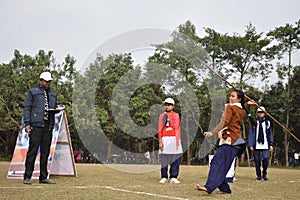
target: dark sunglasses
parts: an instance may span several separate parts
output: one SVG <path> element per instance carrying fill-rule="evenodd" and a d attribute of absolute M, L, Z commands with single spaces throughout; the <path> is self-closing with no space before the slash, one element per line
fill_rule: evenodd
<path fill-rule="evenodd" d="M 173 106 L 173 104 L 166 103 L 163 105 L 168 106 Z"/>

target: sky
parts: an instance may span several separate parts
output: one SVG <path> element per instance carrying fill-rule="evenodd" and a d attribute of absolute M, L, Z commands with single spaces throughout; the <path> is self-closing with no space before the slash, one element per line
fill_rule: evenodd
<path fill-rule="evenodd" d="M 250 22 L 255 26 L 257 31 L 265 33 L 279 26 L 283 26 L 287 23 L 293 24 L 300 19 L 300 14 L 299 10 L 300 4 L 299 0 L 223 0 L 211 0 L 207 1 L 195 0 L 83 0 L 53 0 L 49 1 L 33 0 L 2 0 L 0 3 L 0 23 L 1 27 L 0 36 L 0 63 L 8 63 L 13 57 L 13 53 L 15 49 L 19 50 L 22 54 L 36 55 L 40 49 L 47 51 L 53 50 L 57 63 L 62 63 L 65 56 L 69 54 L 77 59 L 76 66 L 80 68 L 91 53 L 100 45 L 113 37 L 126 32 L 138 29 L 149 28 L 158 28 L 173 31 L 181 24 L 189 20 L 195 25 L 197 33 L 200 37 L 204 35 L 204 28 L 211 28 L 221 33 L 237 33 L 242 34 Z"/>

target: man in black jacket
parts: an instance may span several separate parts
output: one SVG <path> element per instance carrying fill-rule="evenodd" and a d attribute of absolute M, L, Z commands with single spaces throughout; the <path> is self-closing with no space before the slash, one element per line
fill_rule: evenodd
<path fill-rule="evenodd" d="M 54 112 L 57 106 L 57 96 L 55 92 L 49 88 L 50 86 L 52 78 L 50 72 L 44 72 L 40 74 L 39 86 L 33 88 L 28 91 L 25 101 L 24 106 L 24 116 L 25 130 L 28 134 L 30 139 L 29 142 L 29 147 L 26 158 L 25 166 L 25 170 L 23 184 L 31 184 L 30 180 L 34 170 L 34 166 L 37 153 L 40 146 L 40 170 L 39 183 L 48 184 L 55 184 L 55 182 L 50 181 L 48 178 L 48 173 L 47 169 L 48 159 L 52 138 L 52 131 L 55 123 Z"/>

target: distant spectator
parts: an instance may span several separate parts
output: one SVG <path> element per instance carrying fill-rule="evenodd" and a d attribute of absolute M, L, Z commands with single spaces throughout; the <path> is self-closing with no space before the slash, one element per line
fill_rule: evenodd
<path fill-rule="evenodd" d="M 151 162 L 150 152 L 148 151 L 144 153 L 144 156 L 147 161 L 148 164 L 152 163 Z"/>
<path fill-rule="evenodd" d="M 73 154 L 75 162 L 77 162 L 78 150 L 76 148 L 74 151 L 73 149 Z"/>
<path fill-rule="evenodd" d="M 296 151 L 294 154 L 294 165 L 295 167 L 298 166 L 299 162 L 299 152 L 297 153 Z"/>
<path fill-rule="evenodd" d="M 289 165 L 290 166 L 292 166 L 294 163 L 294 155 L 295 151 L 290 149 L 288 153 Z"/>
<path fill-rule="evenodd" d="M 80 153 L 79 152 L 76 158 L 77 162 L 77 163 L 81 163 L 82 157 Z"/>

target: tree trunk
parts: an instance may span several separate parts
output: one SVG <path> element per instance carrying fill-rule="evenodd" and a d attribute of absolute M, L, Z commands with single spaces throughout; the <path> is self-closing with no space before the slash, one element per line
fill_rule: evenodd
<path fill-rule="evenodd" d="M 7 155 L 8 155 L 9 147 L 9 139 L 7 139 L 5 143 L 4 154 Z"/>
<path fill-rule="evenodd" d="M 4 134 L 6 134 L 6 137 L 4 141 L 2 137 L 1 142 L 2 140 L 5 142 L 3 142 L 5 146 L 4 147 L 4 154 L 7 155 L 11 154 L 11 151 L 13 151 L 14 147 L 12 147 L 12 144 L 14 144 L 17 138 L 16 139 L 17 135 L 15 132 L 11 131 L 8 131 Z"/>
<path fill-rule="evenodd" d="M 186 130 L 187 144 L 188 149 L 187 150 L 187 165 L 191 165 L 191 157 L 190 144 L 189 137 L 188 122 L 188 116 L 186 116 Z"/>
<path fill-rule="evenodd" d="M 270 166 L 272 166 L 272 162 L 273 156 L 274 155 L 273 152 L 270 152 L 269 165 Z"/>
<path fill-rule="evenodd" d="M 269 166 L 273 165 L 272 164 L 272 162 L 274 166 L 275 165 L 276 155 L 275 143 L 274 141 L 273 152 L 271 154 L 269 161 Z M 276 130 L 275 132 L 275 126 L 272 126 L 272 131 L 273 137 L 274 139 L 275 134 Z"/>
<path fill-rule="evenodd" d="M 155 145 L 156 147 L 155 143 L 156 145 L 155 140 L 155 138 L 153 138 L 152 147 L 152 153 L 151 151 L 152 157 L 151 155 L 152 159 L 151 158 L 152 162 L 152 163 L 156 163 L 155 150 Z"/>
<path fill-rule="evenodd" d="M 286 128 L 290 127 L 289 126 L 289 120 L 290 102 L 290 89 L 291 71 L 291 51 L 289 51 L 289 57 L 288 74 L 288 80 L 286 100 Z M 285 130 L 284 142 L 285 150 L 285 159 L 286 167 L 289 167 L 288 153 L 289 147 L 288 138 L 288 134 Z"/>
<path fill-rule="evenodd" d="M 246 153 L 247 159 L 248 167 L 250 167 L 250 161 L 248 148 L 247 147 L 245 151 Z M 246 138 L 246 133 L 245 126 L 244 122 L 242 123 L 243 129 L 243 138 Z M 244 156 L 243 154 L 242 157 Z M 242 160 L 244 160 L 243 158 Z"/>
<path fill-rule="evenodd" d="M 107 151 L 106 160 L 108 161 L 110 158 L 112 147 L 113 141 L 109 140 L 108 142 Z"/>
<path fill-rule="evenodd" d="M 131 140 L 129 138 L 127 141 L 127 151 L 131 152 Z"/>
<path fill-rule="evenodd" d="M 285 133 L 284 140 L 285 154 L 285 163 L 286 167 L 289 167 L 288 153 L 289 149 L 288 137 L 288 133 L 287 132 L 283 132 Z M 286 127 L 288 127 L 287 125 Z"/>

